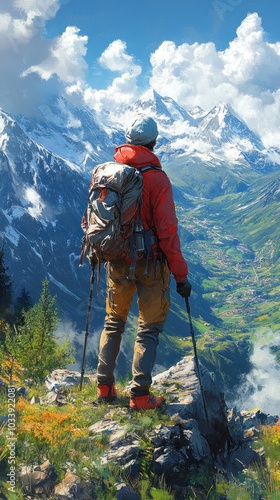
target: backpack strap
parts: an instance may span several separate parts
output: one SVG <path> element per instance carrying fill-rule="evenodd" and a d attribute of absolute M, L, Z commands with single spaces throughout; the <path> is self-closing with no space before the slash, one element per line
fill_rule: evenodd
<path fill-rule="evenodd" d="M 147 274 L 148 268 L 148 263 L 151 257 L 152 258 L 155 276 L 156 274 L 156 269 L 157 261 L 163 262 L 164 258 L 164 255 L 161 250 L 159 246 L 158 239 L 155 228 L 154 227 L 146 230 L 143 230 L 143 234 L 145 243 L 146 256 L 146 266 L 144 274 Z M 142 174 L 146 172 L 151 170 L 155 170 L 161 172 L 165 175 L 167 175 L 165 171 L 160 167 L 153 165 L 149 165 L 137 168 Z"/>
<path fill-rule="evenodd" d="M 165 174 L 166 176 L 166 173 L 161 169 L 163 168 L 153 165 L 149 165 L 141 167 L 140 167 L 135 170 L 139 170 L 141 173 L 151 170 L 156 170 L 161 172 Z"/>

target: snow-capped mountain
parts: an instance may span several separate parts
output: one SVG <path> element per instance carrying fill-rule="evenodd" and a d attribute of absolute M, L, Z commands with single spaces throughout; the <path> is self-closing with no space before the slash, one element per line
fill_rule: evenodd
<path fill-rule="evenodd" d="M 260 169 L 262 168 L 268 170 L 272 168 L 271 162 L 268 158 L 268 153 L 260 138 L 250 130 L 247 126 L 235 113 L 229 105 L 220 105 L 213 108 L 202 120 L 199 124 L 200 135 L 208 142 L 221 149 L 231 149 L 239 153 L 240 159 L 244 158 L 253 168 Z"/>
<path fill-rule="evenodd" d="M 239 182 L 248 182 L 252 180 L 252 171 L 262 170 L 267 172 L 277 169 L 280 162 L 280 155 L 278 151 L 267 151 L 260 138 L 253 132 L 246 125 L 236 114 L 230 106 L 223 104 L 216 106 L 207 113 L 198 106 L 189 111 L 185 111 L 172 99 L 168 97 L 162 97 L 150 88 L 134 105 L 131 109 L 134 112 L 144 112 L 154 117 L 159 125 L 158 151 L 162 160 L 168 164 L 171 160 L 177 164 L 178 156 L 180 162 L 193 165 L 201 162 L 213 169 L 220 166 L 227 166 L 234 175 L 235 168 L 238 173 Z"/>
<path fill-rule="evenodd" d="M 143 112 L 148 114 L 152 116 L 160 122 L 161 126 L 167 125 L 171 126 L 175 122 L 188 122 L 192 125 L 194 125 L 195 121 L 191 115 L 174 101 L 171 97 L 163 97 L 158 94 L 155 90 L 149 89 L 142 95 L 141 99 L 137 100 L 130 110 L 135 113 L 139 113 Z"/>
<path fill-rule="evenodd" d="M 88 183 L 78 166 L 68 160 L 57 155 L 34 142 L 13 119 L 0 111 L 0 189 L 1 199 L 0 228 L 1 244 L 5 244 L 5 253 L 14 286 L 15 293 L 19 292 L 21 286 L 26 286 L 34 298 L 39 296 L 42 280 L 47 276 L 59 298 L 59 303 L 63 310 L 69 312 L 76 308 L 81 298 L 81 282 L 83 282 L 83 273 L 78 273 L 78 255 L 82 236 L 80 225 L 81 216 L 85 206 L 88 187 Z"/>
<path fill-rule="evenodd" d="M 193 119 L 197 121 L 200 120 L 206 116 L 207 112 L 204 110 L 199 106 L 195 106 L 195 107 L 188 111 L 188 112 Z"/>
<path fill-rule="evenodd" d="M 199 124 L 199 129 L 205 138 L 209 134 L 209 139 L 221 144 L 230 141 L 236 137 L 240 140 L 244 139 L 250 142 L 252 146 L 261 150 L 265 149 L 260 140 L 241 120 L 234 112 L 230 106 L 222 104 L 223 105 L 216 106 L 207 114 Z"/>
<path fill-rule="evenodd" d="M 54 96 L 49 102 L 43 104 L 38 107 L 36 116 L 16 116 L 15 118 L 21 127 L 31 139 L 54 153 L 71 161 L 77 165 L 83 170 L 88 171 L 95 165 L 106 158 L 110 161 L 112 154 L 112 144 L 119 142 L 121 136 L 119 131 L 114 128 L 114 125 L 110 128 L 99 125 L 93 112 L 89 108 L 76 106 L 61 96 Z"/>
<path fill-rule="evenodd" d="M 80 220 L 86 204 L 89 177 L 92 167 L 97 163 L 111 159 L 116 145 L 125 141 L 123 131 L 98 122 L 93 112 L 86 108 L 81 108 L 61 97 L 56 97 L 51 102 L 40 107 L 37 116 L 30 117 L 24 116 L 11 117 L 0 111 L 0 190 L 1 196 L 0 219 L 0 230 L 1 244 L 5 242 L 5 253 L 16 294 L 24 284 L 34 298 L 38 297 L 42 280 L 47 276 L 57 296 L 61 310 L 81 326 L 84 322 L 88 288 L 89 266 L 78 267 L 79 255 L 82 235 Z M 189 209 L 191 197 L 214 197 L 249 189 L 251 183 L 271 170 L 279 170 L 280 156 L 278 152 L 267 151 L 260 140 L 228 106 L 220 105 L 207 113 L 200 109 L 187 112 L 169 97 L 162 97 L 154 91 L 148 91 L 127 112 L 144 112 L 151 115 L 157 120 L 159 131 L 156 151 L 176 188 L 176 193 Z"/>

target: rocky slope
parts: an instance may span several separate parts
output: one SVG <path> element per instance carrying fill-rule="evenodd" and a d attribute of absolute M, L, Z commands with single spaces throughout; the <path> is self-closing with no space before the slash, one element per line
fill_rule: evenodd
<path fill-rule="evenodd" d="M 102 419 L 91 424 L 89 428 L 91 439 L 107 440 L 107 446 L 99 462 L 92 463 L 97 470 L 108 467 L 118 472 L 119 478 L 114 487 L 115 499 L 141 499 L 136 486 L 145 470 L 155 484 L 165 483 L 175 499 L 187 498 L 191 491 L 191 484 L 201 488 L 201 479 L 204 473 L 204 481 L 216 475 L 231 480 L 254 463 L 265 459 L 263 455 L 254 450 L 254 443 L 259 433 L 258 429 L 262 424 L 271 425 L 276 424 L 277 416 L 266 415 L 257 410 L 246 409 L 242 411 L 227 408 L 223 394 L 219 389 L 212 374 L 200 364 L 199 369 L 207 411 L 205 415 L 197 369 L 192 357 L 183 359 L 173 367 L 153 378 L 153 392 L 165 394 L 167 402 L 162 410 L 158 410 L 165 419 L 162 423 L 153 425 L 154 414 L 147 412 L 131 412 L 123 398 L 114 405 L 109 406 L 106 413 Z M 95 484 L 86 476 L 91 458 L 89 451 L 83 459 L 86 464 L 82 478 L 74 465 L 68 460 L 64 478 L 60 482 L 55 479 L 55 463 L 46 462 L 35 466 L 21 466 L 20 479 L 26 494 L 45 495 L 53 499 L 96 499 Z M 68 387 L 79 383 L 79 374 L 58 370 L 47 379 L 48 395 L 40 401 L 41 405 L 57 404 L 66 408 L 70 402 L 58 396 Z M 92 383 L 90 379 L 84 381 Z"/>

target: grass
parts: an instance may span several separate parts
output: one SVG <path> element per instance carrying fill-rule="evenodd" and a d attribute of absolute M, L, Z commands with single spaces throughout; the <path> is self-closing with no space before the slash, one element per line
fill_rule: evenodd
<path fill-rule="evenodd" d="M 45 389 L 37 386 L 30 391 L 28 399 L 18 398 L 16 405 L 16 464 L 17 468 L 23 465 L 40 465 L 47 459 L 54 467 L 56 483 L 60 482 L 65 475 L 66 467 L 78 474 L 80 478 L 94 483 L 94 498 L 107 500 L 116 498 L 115 484 L 120 478 L 127 479 L 119 468 L 101 464 L 101 459 L 109 445 L 109 437 L 102 432 L 92 436 L 89 430 L 89 426 L 105 417 L 114 420 L 118 420 L 122 425 L 127 424 L 127 433 L 131 433 L 139 438 L 141 444 L 140 449 L 143 457 L 141 468 L 141 479 L 149 473 L 148 457 L 152 454 L 151 442 L 146 439 L 147 433 L 151 431 L 156 425 L 170 422 L 169 418 L 164 412 L 153 410 L 148 413 L 144 411 L 131 413 L 128 407 L 128 397 L 125 389 L 127 381 L 123 381 L 121 385 L 117 385 L 119 400 L 118 407 L 94 404 L 96 397 L 96 385 L 85 385 L 81 393 L 78 388 L 68 389 L 64 395 L 69 403 L 60 407 L 55 405 L 45 406 L 38 404 L 30 404 L 31 398 L 35 396 L 44 396 Z M 7 426 L 5 422 L 0 429 L 0 456 L 2 463 L 3 478 L 7 475 L 9 468 L 9 450 L 8 443 L 9 435 Z M 5 395 L 2 391 L 0 399 L 0 411 L 5 415 L 7 403 Z M 17 499 L 23 498 L 24 488 L 17 490 Z M 3 488 L 8 492 L 8 484 L 3 483 Z M 153 496 L 157 490 L 157 486 L 153 485 Z M 140 483 L 136 486 L 140 491 L 142 487 Z M 149 498 L 161 498 L 155 496 Z"/>
<path fill-rule="evenodd" d="M 92 498 L 108 500 L 116 498 L 116 483 L 122 481 L 132 486 L 139 494 L 141 499 L 175 500 L 174 493 L 154 474 L 151 466 L 153 459 L 154 447 L 148 435 L 157 425 L 171 425 L 171 421 L 163 410 L 131 412 L 127 406 L 128 400 L 126 390 L 126 380 L 117 386 L 120 399 L 118 406 L 92 405 L 96 398 L 96 385 L 85 385 L 81 392 L 76 388 L 67 390 L 65 396 L 70 402 L 60 407 L 54 406 L 31 405 L 30 400 L 33 395 L 41 395 L 45 392 L 41 386 L 31 390 L 27 399 L 19 398 L 16 405 L 17 433 L 16 466 L 42 464 L 47 458 L 55 468 L 56 484 L 64 478 L 66 468 L 75 472 L 82 481 L 86 481 L 93 485 Z M 265 447 L 265 462 L 256 464 L 243 472 L 238 479 L 226 480 L 203 466 L 195 465 L 186 472 L 188 487 L 185 499 L 233 499 L 240 500 L 253 499 L 278 500 L 280 488 L 279 458 L 280 454 L 280 421 L 276 426 L 263 426 L 256 447 Z M 122 425 L 126 425 L 126 433 L 131 434 L 139 440 L 140 472 L 137 480 L 133 480 L 120 468 L 111 464 L 102 465 L 101 460 L 109 446 L 109 437 L 102 432 L 93 436 L 89 433 L 89 426 L 106 416 L 107 419 L 118 420 Z M 8 470 L 8 429 L 4 422 L 0 428 L 0 455 L 4 477 Z M 16 496 L 6 496 L 10 500 L 22 500 L 28 492 L 18 486 Z M 6 399 L 3 390 L 0 395 L 1 414 L 5 414 Z M 7 484 L 3 483 L 3 492 L 7 491 Z"/>

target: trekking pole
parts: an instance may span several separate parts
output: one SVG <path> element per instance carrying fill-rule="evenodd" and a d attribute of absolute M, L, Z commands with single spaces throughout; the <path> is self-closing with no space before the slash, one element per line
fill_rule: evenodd
<path fill-rule="evenodd" d="M 204 391 L 201 379 L 199 366 L 199 362 L 197 352 L 195 337 L 194 332 L 191 315 L 189 301 L 187 296 L 185 299 L 188 316 L 189 319 L 190 329 L 192 340 L 194 351 L 195 362 L 197 370 L 197 374 L 201 392 L 204 410 L 206 421 L 209 429 L 211 428 L 210 427 L 207 409 L 205 400 Z"/>
<path fill-rule="evenodd" d="M 93 293 L 94 277 L 94 266 L 92 266 L 92 274 L 90 278 L 90 289 L 88 303 L 87 317 L 86 321 L 85 336 L 83 354 L 81 369 L 80 387 L 80 391 L 82 390 L 82 386 L 83 382 L 84 374 L 85 369 L 84 369 L 86 353 L 87 342 L 89 331 L 90 314 L 91 310 L 92 297 Z"/>

